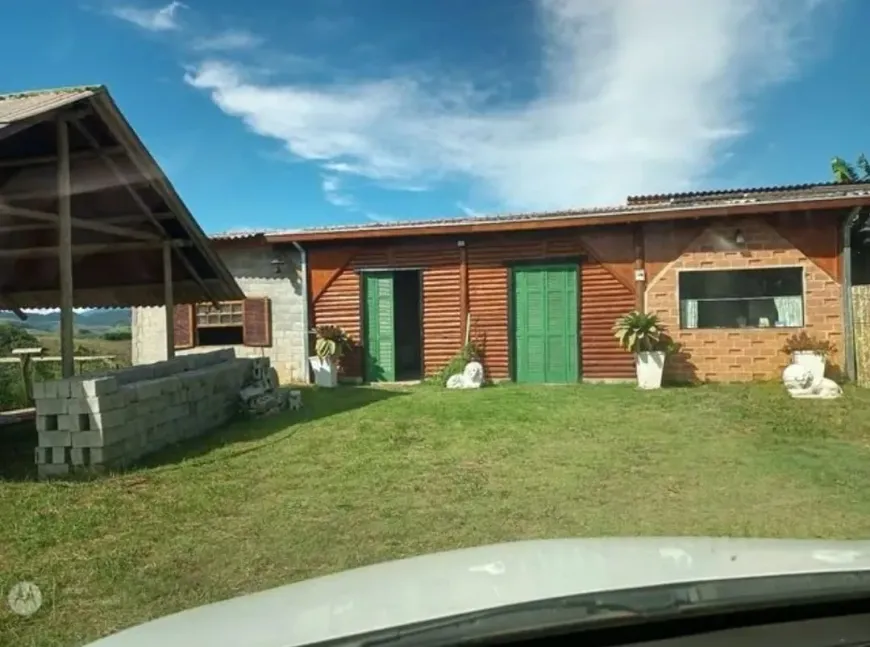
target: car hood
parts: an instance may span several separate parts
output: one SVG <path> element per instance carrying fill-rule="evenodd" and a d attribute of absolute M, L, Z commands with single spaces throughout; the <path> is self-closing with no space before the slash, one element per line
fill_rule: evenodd
<path fill-rule="evenodd" d="M 291 647 L 505 606 L 582 594 L 673 584 L 780 575 L 870 570 L 870 541 L 745 540 L 694 538 L 607 538 L 528 541 L 490 545 L 392 561 L 320 577 L 184 611 L 134 627 L 92 643 L 90 647 L 223 647 Z"/>

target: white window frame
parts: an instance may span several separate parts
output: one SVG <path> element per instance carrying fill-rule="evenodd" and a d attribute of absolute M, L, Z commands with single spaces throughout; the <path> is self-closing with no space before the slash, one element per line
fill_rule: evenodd
<path fill-rule="evenodd" d="M 780 265 L 761 265 L 757 266 L 721 268 L 717 267 L 691 268 L 681 268 L 677 269 L 675 292 L 676 296 L 676 309 L 678 321 L 678 329 L 682 332 L 736 331 L 765 331 L 769 330 L 778 331 L 790 331 L 806 328 L 809 324 L 806 293 L 806 266 L 802 264 L 784 264 Z M 680 275 L 684 272 L 701 272 L 763 270 L 770 270 L 773 269 L 801 269 L 801 292 L 803 315 L 803 325 L 799 327 L 783 327 L 771 326 L 765 327 L 753 326 L 726 328 L 684 328 L 682 324 L 682 309 L 680 293 Z"/>

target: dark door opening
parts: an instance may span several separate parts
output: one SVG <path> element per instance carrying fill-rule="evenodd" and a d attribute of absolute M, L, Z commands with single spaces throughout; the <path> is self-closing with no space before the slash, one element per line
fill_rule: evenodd
<path fill-rule="evenodd" d="M 396 380 L 414 380 L 422 378 L 422 336 L 421 271 L 396 271 L 395 276 L 395 304 Z"/>
<path fill-rule="evenodd" d="M 422 378 L 422 299 L 421 272 L 417 270 L 365 272 L 363 287 L 364 294 L 363 308 L 365 355 L 365 378 L 368 382 L 413 380 Z"/>

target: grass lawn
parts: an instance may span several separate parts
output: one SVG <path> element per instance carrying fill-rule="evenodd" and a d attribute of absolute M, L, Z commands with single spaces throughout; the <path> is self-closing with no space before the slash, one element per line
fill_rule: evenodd
<path fill-rule="evenodd" d="M 779 385 L 712 386 L 641 393 L 628 386 L 521 387 L 510 385 L 470 392 L 421 387 L 398 390 L 359 388 L 305 392 L 305 412 L 237 425 L 215 435 L 166 452 L 135 471 L 87 483 L 38 483 L 19 480 L 0 483 L 0 587 L 4 596 L 14 581 L 36 581 L 45 595 L 44 607 L 30 618 L 13 617 L 0 598 L 0 645 L 75 645 L 163 614 L 240 594 L 374 562 L 433 551 L 515 539 L 607 535 L 705 535 L 856 538 L 870 535 L 870 390 L 849 389 L 839 401 L 791 401 Z"/>

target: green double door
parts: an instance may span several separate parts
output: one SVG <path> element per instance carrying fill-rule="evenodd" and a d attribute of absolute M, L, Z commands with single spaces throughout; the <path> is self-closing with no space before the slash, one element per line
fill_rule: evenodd
<path fill-rule="evenodd" d="M 579 334 L 578 325 L 578 278 L 577 265 L 557 265 L 516 266 L 512 270 L 511 293 L 512 313 L 512 347 L 514 379 L 521 383 L 566 383 L 575 382 L 579 380 L 578 349 Z"/>
<path fill-rule="evenodd" d="M 394 272 L 365 272 L 362 277 L 363 285 L 364 309 L 363 313 L 364 345 L 365 354 L 364 377 L 368 382 L 396 381 L 395 297 Z"/>

